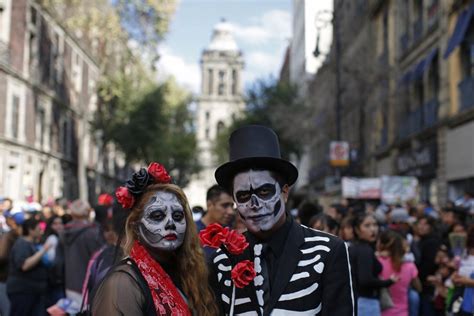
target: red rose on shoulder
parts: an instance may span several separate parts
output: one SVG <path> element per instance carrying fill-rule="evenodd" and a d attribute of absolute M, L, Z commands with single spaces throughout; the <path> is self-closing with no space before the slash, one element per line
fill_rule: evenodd
<path fill-rule="evenodd" d="M 231 230 L 227 235 L 227 237 L 224 243 L 227 249 L 230 253 L 234 255 L 238 255 L 242 253 L 248 246 L 249 244 L 246 240 L 245 236 L 235 230 Z"/>
<path fill-rule="evenodd" d="M 200 241 L 203 246 L 207 246 L 213 248 L 219 248 L 226 239 L 229 232 L 229 228 L 223 228 L 219 223 L 213 223 L 208 226 L 203 230 L 199 233 Z"/>
<path fill-rule="evenodd" d="M 253 262 L 249 260 L 245 260 L 240 262 L 232 269 L 231 273 L 231 277 L 233 281 L 235 286 L 239 288 L 242 288 L 246 286 L 251 282 L 252 282 L 256 275 Z"/>
<path fill-rule="evenodd" d="M 135 201 L 134 197 L 126 187 L 120 186 L 115 192 L 115 194 L 119 203 L 121 204 L 123 208 L 131 208 L 133 205 Z"/>
<path fill-rule="evenodd" d="M 160 164 L 156 162 L 152 162 L 148 167 L 147 171 L 154 179 L 156 183 L 169 183 L 171 182 L 171 178 L 164 167 Z"/>

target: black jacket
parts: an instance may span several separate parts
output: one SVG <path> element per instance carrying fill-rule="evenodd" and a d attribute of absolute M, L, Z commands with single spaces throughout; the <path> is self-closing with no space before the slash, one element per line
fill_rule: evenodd
<path fill-rule="evenodd" d="M 381 272 L 383 267 L 376 257 L 375 255 L 375 251 L 369 243 L 361 241 L 357 241 L 352 244 L 350 248 L 350 255 L 352 264 L 355 283 L 356 287 L 356 291 L 359 297 L 374 298 L 378 298 L 380 289 L 391 285 L 394 283 L 390 279 L 386 280 L 379 279 L 378 276 Z"/>
<path fill-rule="evenodd" d="M 238 314 L 255 311 L 257 315 L 287 315 L 293 312 L 300 312 L 300 315 L 345 316 L 354 315 L 354 296 L 347 247 L 342 240 L 332 235 L 305 227 L 292 221 L 284 244 L 282 256 L 277 268 L 276 275 L 271 287 L 271 296 L 267 305 L 263 306 L 262 301 L 257 292 L 259 287 L 252 283 L 242 289 L 236 288 L 236 298 L 234 306 L 234 313 Z M 241 256 L 230 256 L 221 250 L 216 251 L 211 266 L 211 271 L 213 278 L 211 283 L 215 291 L 219 306 L 222 314 L 229 314 L 232 295 L 231 269 L 238 262 L 246 259 L 254 261 L 258 258 L 264 260 L 254 253 L 260 244 L 253 244 L 248 232 L 246 238 L 251 243 Z"/>

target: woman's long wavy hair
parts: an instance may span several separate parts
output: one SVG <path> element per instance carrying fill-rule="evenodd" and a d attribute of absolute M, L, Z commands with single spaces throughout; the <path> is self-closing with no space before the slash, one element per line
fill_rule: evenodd
<path fill-rule="evenodd" d="M 386 230 L 380 234 L 379 239 L 379 246 L 380 250 L 384 250 L 388 252 L 390 257 L 393 268 L 396 272 L 400 272 L 403 263 L 403 259 L 405 254 L 405 248 L 402 236 L 398 233 L 390 230 Z"/>
<path fill-rule="evenodd" d="M 182 289 L 188 300 L 189 307 L 193 314 L 198 315 L 217 315 L 218 313 L 213 293 L 208 284 L 208 272 L 203 252 L 199 242 L 197 230 L 193 220 L 192 213 L 185 195 L 181 188 L 172 184 L 154 184 L 147 187 L 145 191 L 135 204 L 130 214 L 127 219 L 125 231 L 126 235 L 126 241 L 124 245 L 124 251 L 126 255 L 129 255 L 135 241 L 139 239 L 137 232 L 137 225 L 143 212 L 145 205 L 156 191 L 163 191 L 175 194 L 185 210 L 186 227 L 185 236 L 183 243 L 175 252 L 178 269 L 177 270 L 182 285 Z"/>

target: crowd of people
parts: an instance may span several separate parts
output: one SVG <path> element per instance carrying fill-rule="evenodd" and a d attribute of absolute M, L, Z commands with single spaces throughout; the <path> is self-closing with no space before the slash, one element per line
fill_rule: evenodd
<path fill-rule="evenodd" d="M 416 204 L 388 205 L 376 201 L 344 200 L 324 208 L 315 200 L 288 200 L 290 187 L 296 179 L 297 170 L 281 160 L 277 164 L 286 170 L 280 174 L 266 170 L 259 164 L 237 168 L 234 175 L 227 164 L 216 172 L 217 184 L 208 189 L 206 207 L 191 208 L 182 189 L 171 183 L 171 178 L 160 164 L 154 163 L 138 172 L 112 195 L 104 192 L 93 207 L 81 200 L 17 206 L 11 199 L 3 198 L 0 202 L 0 315 L 58 315 L 91 313 L 95 315 L 163 315 L 217 315 L 259 311 L 264 314 L 274 310 L 284 313 L 303 309 L 308 313 L 351 315 L 355 309 L 359 315 L 408 316 L 474 315 L 474 215 L 472 195 L 438 208 L 426 202 Z M 252 261 L 235 262 L 246 253 Z M 276 136 L 267 130 L 262 130 L 272 138 Z M 252 290 L 241 289 L 249 284 L 253 286 Z"/>
<path fill-rule="evenodd" d="M 325 209 L 316 202 L 306 200 L 290 211 L 296 220 L 303 225 L 338 236 L 350 245 L 349 250 L 360 315 L 377 315 L 381 310 L 382 315 L 471 315 L 474 311 L 474 229 L 472 211 L 464 206 L 451 203 L 439 209 L 426 203 L 415 205 L 375 205 L 374 201 L 366 202 L 344 200 Z M 88 305 L 87 295 L 95 291 L 110 267 L 124 257 L 120 245 L 124 234 L 126 214 L 119 205 L 114 205 L 112 196 L 104 193 L 93 210 L 85 201 L 66 202 L 60 199 L 53 204 L 34 208 L 15 209 L 13 201 L 7 198 L 0 201 L 2 228 L 0 243 L 0 315 L 47 315 L 46 308 L 53 316 L 57 309 L 73 313 Z M 193 215 L 198 232 L 213 223 L 246 231 L 241 218 L 235 215 L 233 199 L 224 188 L 216 185 L 208 190 L 206 208 L 193 207 Z M 204 248 L 206 259 L 210 260 L 213 252 L 211 248 Z M 389 298 L 388 303 L 383 298 L 387 293 Z"/>

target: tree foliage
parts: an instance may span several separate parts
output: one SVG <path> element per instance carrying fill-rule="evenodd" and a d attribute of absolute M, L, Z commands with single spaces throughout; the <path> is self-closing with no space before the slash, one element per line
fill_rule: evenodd
<path fill-rule="evenodd" d="M 157 161 L 165 165 L 179 185 L 186 185 L 192 173 L 198 171 L 199 167 L 196 157 L 196 140 L 192 125 L 192 118 L 188 109 L 190 97 L 185 91 L 178 87 L 174 80 L 170 80 L 158 86 L 150 86 L 143 95 L 131 95 L 125 104 L 120 104 L 115 108 L 122 108 L 121 112 L 117 113 L 117 118 L 111 118 L 106 134 L 110 137 L 110 141 L 117 143 L 119 147 L 125 154 L 128 162 Z M 124 109 L 124 105 L 133 104 L 132 109 Z M 117 98 L 118 102 L 124 101 Z M 111 112 L 111 117 L 116 116 Z M 109 118 L 101 118 L 107 121 Z M 99 126 L 104 124 L 100 121 Z M 121 117 L 124 113 L 126 117 Z"/>
<path fill-rule="evenodd" d="M 246 91 L 246 111 L 240 116 L 235 119 L 229 127 L 221 132 L 217 139 L 214 150 L 220 163 L 228 160 L 228 139 L 232 131 L 244 125 L 253 124 L 264 125 L 273 129 L 279 137 L 281 150 L 283 157 L 289 159 L 290 155 L 295 155 L 300 158 L 304 141 L 304 138 L 295 131 L 300 126 L 299 119 L 303 115 L 305 109 L 304 105 L 298 101 L 297 92 L 297 88 L 289 83 L 278 81 L 273 78 L 259 79 Z"/>
<path fill-rule="evenodd" d="M 130 46 L 142 55 L 141 58 L 147 58 L 150 66 L 154 64 L 158 58 L 157 45 L 167 32 L 171 18 L 175 11 L 176 5 L 176 0 L 53 0 L 40 0 L 41 5 L 49 11 L 80 40 L 89 47 L 96 57 L 100 59 L 101 65 L 110 67 L 109 62 L 123 53 L 127 54 L 127 50 Z"/>

